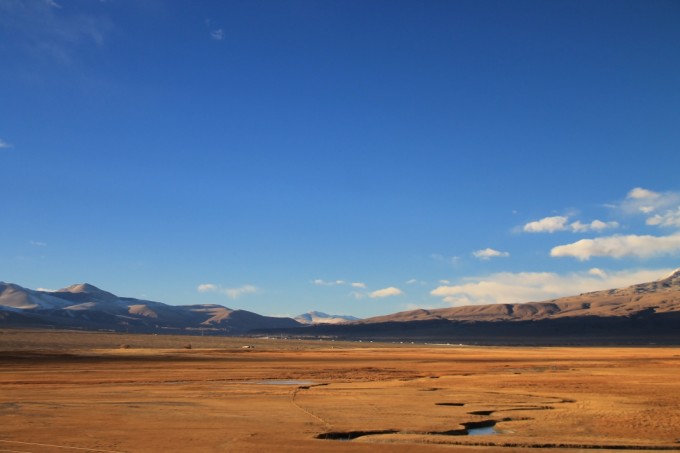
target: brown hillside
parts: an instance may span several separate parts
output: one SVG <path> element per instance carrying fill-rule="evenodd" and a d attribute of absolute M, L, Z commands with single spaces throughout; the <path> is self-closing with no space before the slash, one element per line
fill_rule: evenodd
<path fill-rule="evenodd" d="M 628 317 L 659 313 L 680 312 L 680 269 L 672 274 L 657 281 L 633 285 L 622 289 L 614 289 L 581 294 L 547 301 L 509 304 L 474 305 L 468 306 L 427 310 L 421 309 L 366 319 L 357 323 L 365 324 L 391 322 L 421 321 L 442 319 L 454 321 L 524 321 L 582 317 Z"/>

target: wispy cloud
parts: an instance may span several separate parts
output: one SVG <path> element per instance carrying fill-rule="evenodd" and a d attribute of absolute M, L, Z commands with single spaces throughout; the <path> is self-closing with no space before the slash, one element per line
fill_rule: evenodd
<path fill-rule="evenodd" d="M 464 279 L 462 284 L 441 286 L 431 291 L 431 295 L 440 297 L 446 302 L 453 306 L 493 304 L 498 303 L 518 303 L 534 301 L 543 301 L 564 296 L 593 291 L 624 287 L 641 282 L 656 280 L 668 274 L 673 269 L 646 269 L 625 271 L 609 272 L 599 269 L 589 269 L 591 270 L 560 275 L 556 273 L 533 273 L 529 272 L 521 273 L 498 273 L 480 277 L 471 277 Z"/>
<path fill-rule="evenodd" d="M 474 251 L 472 254 L 474 257 L 483 260 L 489 260 L 490 258 L 501 257 L 508 257 L 510 256 L 509 252 L 505 252 L 496 250 L 491 248 L 486 248 L 486 249 Z"/>
<path fill-rule="evenodd" d="M 215 284 L 211 283 L 205 283 L 197 286 L 197 291 L 201 293 L 218 293 L 226 295 L 232 299 L 236 299 L 246 294 L 258 292 L 258 288 L 252 285 L 244 285 L 240 287 L 234 288 L 225 288 L 220 285 Z"/>
<path fill-rule="evenodd" d="M 361 289 L 366 288 L 366 284 L 362 282 L 348 282 L 344 280 L 331 280 L 329 281 L 321 279 L 314 279 L 313 284 L 320 286 L 342 286 L 346 285 L 350 286 L 354 288 L 359 288 Z"/>
<path fill-rule="evenodd" d="M 680 206 L 675 209 L 671 209 L 664 212 L 660 214 L 655 214 L 647 219 L 646 222 L 647 225 L 676 228 L 680 228 Z"/>
<path fill-rule="evenodd" d="M 615 207 L 627 214 L 657 214 L 665 212 L 669 210 L 673 211 L 680 206 L 680 193 L 671 191 L 665 192 L 658 192 L 638 187 L 631 190 L 623 201 L 615 205 Z"/>
<path fill-rule="evenodd" d="M 220 28 L 219 29 L 211 30 L 210 35 L 213 40 L 217 40 L 219 41 L 224 40 L 225 36 L 224 30 Z"/>
<path fill-rule="evenodd" d="M 13 147 L 13 145 L 6 142 L 4 140 L 0 138 L 0 149 L 14 148 Z"/>
<path fill-rule="evenodd" d="M 592 231 L 599 232 L 603 231 L 607 229 L 617 229 L 620 225 L 618 222 L 614 221 L 605 222 L 597 219 L 589 223 L 583 223 L 579 221 L 572 222 L 569 226 L 570 230 L 574 232 L 587 232 Z"/>
<path fill-rule="evenodd" d="M 403 295 L 403 292 L 399 288 L 393 287 L 388 287 L 383 289 L 382 289 L 371 292 L 369 295 L 370 298 L 380 298 L 396 296 Z"/>
<path fill-rule="evenodd" d="M 655 192 L 647 189 L 639 188 L 635 188 L 629 192 L 624 201 L 620 203 L 617 207 L 627 213 L 647 215 L 646 225 L 672 228 L 680 228 L 680 193 L 671 191 L 665 192 Z"/>
<path fill-rule="evenodd" d="M 257 292 L 257 288 L 252 285 L 246 285 L 236 288 L 226 288 L 223 292 L 233 299 L 236 299 L 240 297 L 245 294 L 248 294 Z"/>
<path fill-rule="evenodd" d="M 680 255 L 680 233 L 676 233 L 668 236 L 634 235 L 618 235 L 588 239 L 583 239 L 573 243 L 558 246 L 551 249 L 550 255 L 554 257 L 572 257 L 582 261 L 586 261 L 593 257 L 608 257 L 615 258 L 634 257 L 643 259 L 666 255 Z"/>
<path fill-rule="evenodd" d="M 344 280 L 326 281 L 322 279 L 316 279 L 312 282 L 316 285 L 323 286 L 334 286 L 345 285 L 346 283 Z"/>
<path fill-rule="evenodd" d="M 31 240 L 29 243 L 30 245 L 38 247 L 46 247 L 47 245 L 47 243 L 40 241 Z"/>
<path fill-rule="evenodd" d="M 436 261 L 451 264 L 458 264 L 460 260 L 460 256 L 453 256 L 447 257 L 443 255 L 436 253 L 430 254 L 430 258 Z"/>
<path fill-rule="evenodd" d="M 112 24 L 105 14 L 105 9 L 89 8 L 86 13 L 82 9 L 66 6 L 53 0 L 31 1 L 0 1 L 0 26 L 12 31 L 15 40 L 14 45 L 20 46 L 28 53 L 34 56 L 45 56 L 64 63 L 69 63 L 73 61 L 79 47 L 92 44 L 100 46 L 104 43 L 112 28 Z"/>

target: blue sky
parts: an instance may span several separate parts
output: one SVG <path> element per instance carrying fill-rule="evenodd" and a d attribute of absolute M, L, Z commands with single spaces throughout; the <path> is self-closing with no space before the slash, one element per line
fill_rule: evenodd
<path fill-rule="evenodd" d="M 675 1 L 254 1 L 0 0 L 0 279 L 32 288 L 55 289 L 86 281 L 117 294 L 178 304 L 213 303 L 274 315 L 293 315 L 312 310 L 366 317 L 420 307 L 537 300 L 655 279 L 680 265 L 680 4 Z"/>

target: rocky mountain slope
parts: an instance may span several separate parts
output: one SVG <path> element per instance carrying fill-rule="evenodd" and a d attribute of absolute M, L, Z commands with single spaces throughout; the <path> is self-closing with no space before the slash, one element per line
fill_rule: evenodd
<path fill-rule="evenodd" d="M 503 321 L 534 321 L 550 319 L 585 317 L 626 317 L 650 315 L 656 313 L 680 312 L 680 268 L 671 274 L 657 281 L 633 285 L 625 288 L 593 292 L 540 302 L 505 304 L 477 305 L 427 310 L 421 309 L 365 319 L 359 322 L 368 324 L 372 323 L 434 320 L 441 319 L 455 321 L 479 322 L 484 321 L 492 322 Z"/>
<path fill-rule="evenodd" d="M 86 283 L 74 285 L 52 292 L 27 289 L 15 284 L 0 282 L 0 326 L 49 326 L 93 330 L 166 331 L 189 331 L 193 330 L 229 334 L 241 334 L 256 329 L 300 327 L 302 325 L 291 318 L 281 318 L 264 316 L 244 310 L 235 310 L 219 305 L 210 304 L 174 306 L 158 302 L 122 297 L 113 294 Z"/>

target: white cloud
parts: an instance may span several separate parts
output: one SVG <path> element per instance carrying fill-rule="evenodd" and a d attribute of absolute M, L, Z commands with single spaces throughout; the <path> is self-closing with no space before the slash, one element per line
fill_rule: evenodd
<path fill-rule="evenodd" d="M 316 285 L 325 286 L 334 286 L 343 285 L 347 283 L 343 280 L 327 281 L 321 279 L 317 279 L 312 282 Z"/>
<path fill-rule="evenodd" d="M 211 292 L 223 294 L 233 299 L 236 299 L 242 296 L 242 295 L 257 292 L 257 287 L 250 285 L 244 285 L 240 287 L 236 288 L 224 288 L 219 285 L 209 283 L 197 285 L 197 291 L 203 293 L 207 293 Z"/>
<path fill-rule="evenodd" d="M 588 270 L 588 274 L 591 275 L 604 279 L 605 278 L 607 278 L 607 274 L 604 270 L 597 268 L 592 268 Z"/>
<path fill-rule="evenodd" d="M 32 240 L 28 242 L 30 243 L 29 244 L 33 246 L 40 247 L 46 247 L 47 245 L 47 243 L 39 241 Z"/>
<path fill-rule="evenodd" d="M 586 224 L 583 224 L 583 223 L 579 221 L 575 221 L 569 225 L 573 232 L 586 232 L 590 229 L 590 225 Z"/>
<path fill-rule="evenodd" d="M 566 216 L 552 216 L 524 224 L 523 231 L 531 233 L 551 233 L 570 230 L 573 232 L 579 233 L 591 231 L 595 231 L 599 232 L 608 229 L 618 228 L 620 226 L 618 222 L 614 221 L 605 222 L 597 219 L 589 223 L 584 223 L 578 220 L 568 224 L 569 218 Z"/>
<path fill-rule="evenodd" d="M 659 226 L 666 227 L 671 227 L 680 228 L 680 206 L 673 210 L 668 210 L 662 214 L 656 214 L 646 220 L 647 225 Z"/>
<path fill-rule="evenodd" d="M 395 287 L 389 287 L 382 289 L 371 292 L 369 295 L 370 298 L 380 298 L 403 295 L 403 293 L 401 290 Z"/>
<path fill-rule="evenodd" d="M 366 297 L 367 297 L 367 295 L 361 292 L 357 291 L 352 291 L 348 294 L 351 296 L 355 298 L 356 299 L 362 299 Z"/>
<path fill-rule="evenodd" d="M 0 149 L 12 148 L 14 146 L 6 142 L 2 139 L 0 137 Z"/>
<path fill-rule="evenodd" d="M 620 226 L 618 222 L 614 221 L 606 222 L 596 219 L 590 223 L 585 224 L 579 221 L 572 222 L 569 226 L 573 232 L 584 232 L 593 231 L 600 232 L 606 229 L 614 229 Z"/>
<path fill-rule="evenodd" d="M 536 233 L 552 233 L 558 231 L 562 231 L 567 229 L 566 225 L 568 220 L 568 218 L 564 216 L 554 216 L 550 217 L 546 217 L 537 221 L 530 222 L 524 225 L 523 229 L 525 232 Z"/>
<path fill-rule="evenodd" d="M 621 258 L 629 256 L 640 258 L 648 258 L 665 255 L 672 255 L 680 253 L 680 233 L 667 236 L 635 235 L 619 235 L 580 240 L 573 243 L 554 247 L 550 254 L 554 257 L 573 257 L 584 262 L 592 257 L 604 257 Z"/>
<path fill-rule="evenodd" d="M 316 285 L 321 286 L 341 286 L 348 285 L 354 288 L 365 288 L 368 286 L 362 282 L 348 282 L 344 280 L 327 281 L 322 279 L 316 279 L 312 282 Z"/>
<path fill-rule="evenodd" d="M 258 290 L 254 285 L 245 285 L 238 288 L 227 288 L 222 291 L 229 297 L 233 299 L 236 299 L 240 297 L 245 294 L 254 293 Z"/>
<path fill-rule="evenodd" d="M 214 40 L 223 40 L 225 36 L 224 31 L 224 30 L 220 28 L 221 29 L 212 30 L 210 33 L 211 38 Z"/>
<path fill-rule="evenodd" d="M 217 292 L 219 289 L 217 285 L 209 283 L 205 284 L 201 284 L 197 286 L 197 291 L 202 293 L 209 292 Z"/>
<path fill-rule="evenodd" d="M 487 260 L 494 257 L 508 257 L 510 256 L 509 252 L 502 252 L 491 248 L 487 248 L 482 250 L 478 250 L 472 253 L 474 257 L 483 260 Z"/>
<path fill-rule="evenodd" d="M 618 228 L 620 226 L 618 222 L 614 221 L 606 222 L 598 220 L 595 220 L 591 222 L 590 227 L 591 230 L 600 231 L 611 228 L 612 229 Z"/>
<path fill-rule="evenodd" d="M 649 199 L 653 199 L 658 198 L 661 194 L 642 188 L 638 187 L 633 189 L 627 194 L 627 198 L 632 199 L 640 200 Z"/>
<path fill-rule="evenodd" d="M 598 269 L 592 269 L 586 272 L 579 272 L 562 275 L 554 273 L 498 273 L 487 276 L 466 278 L 462 284 L 458 285 L 441 286 L 431 291 L 431 295 L 441 297 L 446 302 L 454 306 L 491 304 L 498 303 L 518 303 L 534 301 L 542 301 L 587 292 L 624 287 L 639 283 L 656 280 L 670 273 L 673 269 L 649 269 L 608 272 Z"/>
<path fill-rule="evenodd" d="M 632 214 L 649 214 L 666 210 L 675 210 L 675 208 L 680 207 L 680 193 L 668 191 L 669 192 L 656 192 L 638 187 L 631 190 L 627 195 L 624 201 L 620 203 L 617 207 L 625 213 Z"/>

